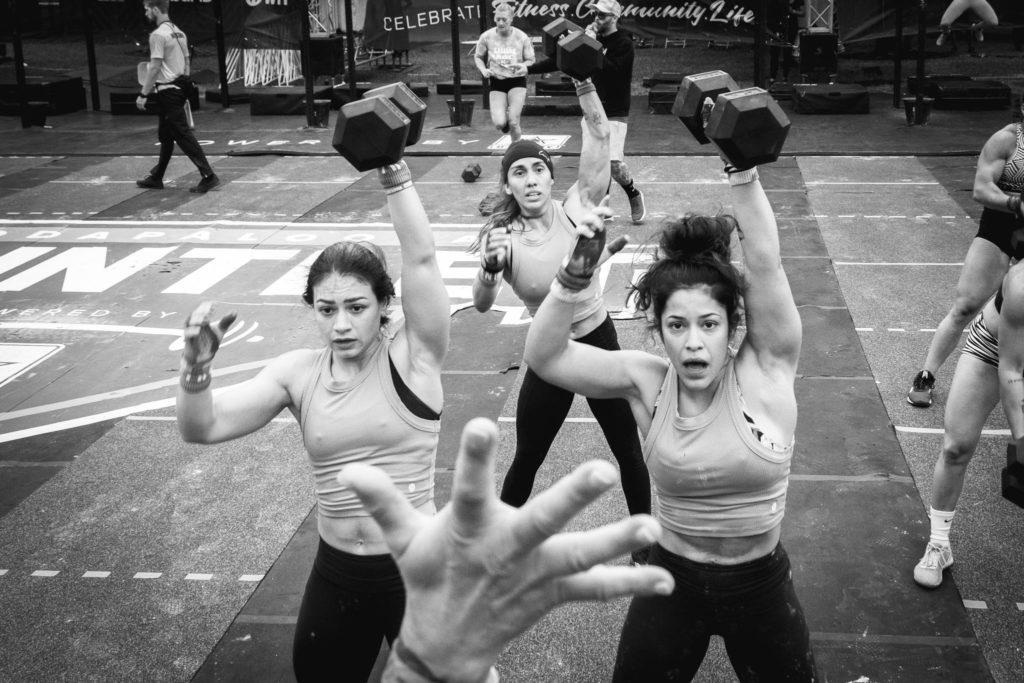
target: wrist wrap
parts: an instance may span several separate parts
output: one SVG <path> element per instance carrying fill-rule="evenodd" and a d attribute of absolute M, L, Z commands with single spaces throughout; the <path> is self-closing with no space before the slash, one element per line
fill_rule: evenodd
<path fill-rule="evenodd" d="M 501 271 L 493 271 L 488 269 L 485 265 L 481 265 L 481 268 L 478 272 L 478 278 L 481 282 L 483 284 L 489 287 L 495 286 L 499 280 Z"/>
<path fill-rule="evenodd" d="M 210 369 L 210 363 L 203 363 L 192 365 L 187 364 L 183 360 L 180 376 L 180 385 L 185 392 L 191 394 L 199 393 L 209 388 L 212 380 L 212 375 Z"/>
<path fill-rule="evenodd" d="M 405 161 L 401 159 L 399 162 L 382 167 L 378 169 L 378 177 L 387 194 L 392 194 L 407 188 L 412 187 L 412 180 L 411 173 Z"/>
<path fill-rule="evenodd" d="M 557 300 L 565 303 L 576 304 L 585 300 L 589 295 L 585 293 L 585 287 L 580 289 L 576 289 L 572 287 L 567 287 L 562 281 L 562 275 L 565 269 L 560 269 L 556 278 L 552 283 L 549 291 L 552 297 Z M 587 283 L 589 285 L 589 278 Z"/>
<path fill-rule="evenodd" d="M 1006 200 L 1006 207 L 1014 216 L 1021 217 L 1021 207 L 1022 201 L 1020 196 L 1016 195 L 1009 195 Z"/>
<path fill-rule="evenodd" d="M 732 186 L 747 184 L 759 179 L 759 175 L 756 167 L 743 170 L 738 170 L 728 165 L 725 170 L 728 176 L 728 183 Z"/>
<path fill-rule="evenodd" d="M 581 97 L 589 93 L 596 92 L 596 87 L 591 81 L 587 80 L 577 85 L 576 90 L 577 97 Z"/>

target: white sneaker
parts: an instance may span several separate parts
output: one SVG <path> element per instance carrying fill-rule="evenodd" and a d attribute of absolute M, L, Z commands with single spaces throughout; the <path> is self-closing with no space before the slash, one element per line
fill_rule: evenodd
<path fill-rule="evenodd" d="M 925 588 L 935 588 L 942 584 L 943 570 L 951 566 L 954 562 L 950 546 L 937 545 L 929 542 L 923 556 L 914 569 L 914 581 Z"/>

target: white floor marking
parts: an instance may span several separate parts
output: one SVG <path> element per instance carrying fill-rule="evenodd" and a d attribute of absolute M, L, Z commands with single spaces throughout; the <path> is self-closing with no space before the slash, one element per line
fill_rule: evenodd
<path fill-rule="evenodd" d="M 964 599 L 963 603 L 966 609 L 987 609 L 987 602 L 980 600 L 972 600 Z"/>
<path fill-rule="evenodd" d="M 25 409 L 0 413 L 0 422 L 38 414 L 56 411 L 87 404 L 105 401 L 173 386 L 177 386 L 180 380 L 176 377 L 171 379 L 157 381 L 136 386 L 82 397 Z M 269 359 L 230 366 L 217 370 L 217 374 L 221 376 L 261 368 L 269 363 Z"/>
<path fill-rule="evenodd" d="M 944 434 L 944 430 L 940 428 L 909 427 L 896 425 L 894 429 L 899 432 L 922 434 L 935 434 L 939 435 Z M 986 429 L 982 431 L 982 436 L 990 436 L 1007 437 L 1011 435 L 1009 429 Z"/>
<path fill-rule="evenodd" d="M 185 576 L 185 580 L 202 581 L 208 581 L 213 578 L 213 574 L 205 573 L 190 573 Z"/>
<path fill-rule="evenodd" d="M 259 582 L 264 578 L 265 574 L 242 574 L 238 579 L 239 582 Z"/>
<path fill-rule="evenodd" d="M 929 267 L 936 266 L 949 267 L 947 266 L 960 267 L 964 266 L 963 262 L 951 262 L 947 263 L 929 262 L 853 262 L 833 261 L 833 264 L 839 266 L 879 266 L 883 267 L 904 266 L 924 266 Z"/>
<path fill-rule="evenodd" d="M 175 398 L 168 398 L 110 411 L 21 430 L 0 434 L 0 444 L 29 437 L 77 427 L 122 417 L 135 412 L 141 412 L 171 407 L 175 402 Z"/>
<path fill-rule="evenodd" d="M 30 575 L 34 577 L 38 577 L 49 578 L 57 576 L 61 572 L 58 570 L 34 570 Z"/>
<path fill-rule="evenodd" d="M 108 578 L 112 572 L 108 571 L 86 571 L 82 576 L 82 578 Z"/>
<path fill-rule="evenodd" d="M 163 573 L 157 572 L 136 572 L 133 576 L 134 579 L 157 579 L 161 577 Z"/>

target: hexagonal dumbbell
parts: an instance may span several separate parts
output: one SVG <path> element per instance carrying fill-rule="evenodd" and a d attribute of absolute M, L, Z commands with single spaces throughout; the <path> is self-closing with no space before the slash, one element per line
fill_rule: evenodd
<path fill-rule="evenodd" d="M 707 136 L 719 149 L 727 161 L 737 169 L 745 169 L 777 160 L 781 152 L 791 124 L 788 118 L 771 95 L 764 89 L 754 87 L 721 94 L 716 99 L 704 131 Z"/>
<path fill-rule="evenodd" d="M 705 135 L 702 109 L 706 97 L 713 101 L 722 93 L 739 90 L 739 86 L 726 71 L 712 71 L 684 77 L 681 83 L 672 108 L 672 114 L 679 118 L 700 144 L 707 144 L 711 140 Z"/>
<path fill-rule="evenodd" d="M 1024 509 L 1024 439 L 1016 441 L 1008 443 L 1006 451 L 1007 457 L 1007 466 L 1001 471 L 1001 490 L 1003 497 Z"/>
<path fill-rule="evenodd" d="M 410 146 L 418 142 L 422 132 L 427 106 L 405 83 L 397 82 L 370 90 L 363 94 L 363 99 L 368 99 L 374 97 L 388 97 L 410 120 L 410 125 L 406 147 Z"/>
<path fill-rule="evenodd" d="M 342 106 L 339 112 L 331 146 L 359 171 L 365 171 L 395 163 L 401 159 L 409 134 L 410 120 L 387 96 L 353 101 Z"/>
<path fill-rule="evenodd" d="M 479 163 L 471 163 L 466 165 L 461 173 L 461 177 L 463 181 L 468 183 L 475 182 L 480 176 L 482 172 L 482 169 Z"/>
<path fill-rule="evenodd" d="M 760 88 L 738 89 L 734 80 L 725 71 L 715 71 L 684 77 L 672 112 L 678 116 L 701 144 L 713 142 L 728 162 L 736 168 L 743 169 L 774 161 L 778 158 L 791 125 L 789 119 L 768 92 Z"/>
<path fill-rule="evenodd" d="M 569 34 L 561 38 L 558 42 L 556 50 L 556 62 L 559 70 L 577 80 L 584 80 L 603 67 L 603 49 L 601 43 L 593 37 L 580 30 Z"/>
<path fill-rule="evenodd" d="M 554 20 L 544 26 L 542 30 L 542 43 L 544 52 L 551 58 L 555 58 L 557 53 L 557 46 L 560 39 L 569 34 L 583 31 L 583 28 L 563 17 Z"/>

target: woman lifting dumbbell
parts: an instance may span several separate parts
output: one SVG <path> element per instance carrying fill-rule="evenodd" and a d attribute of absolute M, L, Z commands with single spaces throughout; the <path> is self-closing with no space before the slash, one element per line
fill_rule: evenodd
<path fill-rule="evenodd" d="M 1024 187 L 1024 127 L 1020 122 L 1005 126 L 991 136 L 984 145 L 978 159 L 973 189 L 973 199 L 983 206 L 977 234 L 970 244 L 957 284 L 953 305 L 938 326 L 931 340 L 922 368 L 914 377 L 906 399 L 912 406 L 925 408 L 932 404 L 937 372 L 959 343 L 964 329 L 996 291 L 1012 260 L 1024 259 L 1024 213 L 1021 209 L 1020 195 Z"/>
<path fill-rule="evenodd" d="M 489 93 L 489 108 L 493 125 L 499 130 L 510 135 L 512 143 L 522 138 L 521 113 L 525 103 L 527 82 L 526 77 L 528 68 L 535 60 L 532 42 L 526 33 L 512 26 L 513 10 L 510 4 L 499 4 L 494 10 L 495 27 L 484 31 L 478 39 L 474 54 L 474 61 L 483 78 L 488 79 Z"/>
<path fill-rule="evenodd" d="M 997 403 L 1001 402 L 1008 421 L 1012 439 L 1019 445 L 1024 437 L 1024 287 L 1024 265 L 1018 263 L 1007 272 L 996 295 L 988 301 L 971 324 L 951 385 L 945 411 L 942 449 L 934 468 L 930 507 L 930 534 L 924 554 L 913 570 L 913 578 L 921 587 L 934 588 L 941 584 L 944 570 L 954 563 L 949 536 L 955 509 L 963 487 L 967 467 L 977 448 L 985 422 Z"/>
<path fill-rule="evenodd" d="M 337 484 L 334 477 L 346 463 L 363 462 L 384 468 L 417 511 L 434 513 L 434 466 L 442 404 L 441 367 L 448 349 L 450 318 L 448 299 L 436 258 L 430 225 L 399 149 L 398 159 L 377 169 L 401 248 L 403 322 L 391 322 L 388 309 L 395 292 L 381 249 L 372 243 L 342 241 L 326 248 L 311 265 L 302 298 L 310 307 L 324 345 L 320 348 L 289 351 L 272 360 L 256 377 L 212 394 L 210 364 L 234 316 L 213 320 L 209 303 L 198 307 L 187 320 L 177 410 L 178 427 L 185 442 L 217 443 L 256 432 L 286 407 L 299 423 L 314 475 L 319 545 L 300 608 L 293 645 L 293 667 L 298 681 L 337 679 L 342 666 L 347 680 L 364 681 L 370 675 L 383 638 L 393 642 L 402 621 L 405 597 L 402 579 L 381 531 L 352 491 Z M 353 159 L 358 153 L 347 147 L 338 151 Z"/>
<path fill-rule="evenodd" d="M 584 116 L 578 178 L 561 202 L 552 198 L 554 166 L 549 152 L 532 140 L 520 140 L 509 147 L 501 161 L 500 200 L 471 249 L 480 251 L 481 266 L 473 285 L 474 306 L 481 312 L 491 309 L 503 277 L 532 313 L 537 311 L 561 262 L 576 237 L 575 226 L 585 213 L 583 205 L 599 203 L 608 193 L 610 174 L 608 121 L 593 84 L 589 80 L 578 83 L 577 92 Z M 572 405 L 573 393 L 544 381 L 528 366 L 520 389 L 516 418 L 516 452 L 501 489 L 501 501 L 520 507 L 530 496 L 536 474 Z M 642 457 L 636 426 L 626 401 L 601 399 L 587 400 L 619 465 L 627 506 L 631 514 L 650 512 L 650 483 Z M 604 349 L 619 349 L 616 330 L 602 299 L 600 284 L 595 280 L 568 314 L 572 337 L 581 343 Z"/>
<path fill-rule="evenodd" d="M 794 385 L 802 337 L 800 318 L 782 265 L 776 220 L 755 168 L 727 167 L 734 216 L 689 214 L 667 223 L 662 231 L 656 260 L 633 287 L 637 308 L 648 316 L 668 358 L 639 351 L 601 349 L 575 341 L 568 320 L 595 265 L 580 269 L 571 259 L 552 285 L 527 334 L 526 361 L 543 380 L 593 399 L 626 399 L 644 437 L 644 455 L 658 496 L 657 515 L 663 529 L 662 540 L 651 549 L 649 564 L 666 568 L 676 580 L 670 597 L 634 597 L 624 622 L 613 681 L 691 680 L 699 668 L 713 634 L 723 636 L 730 661 L 743 680 L 814 681 L 816 670 L 805 619 L 793 585 L 789 559 L 780 542 L 797 417 Z M 738 231 L 745 265 L 744 279 L 729 260 L 733 229 Z M 604 205 L 580 222 L 590 234 L 603 230 Z M 737 352 L 731 349 L 743 310 L 747 330 Z"/>

